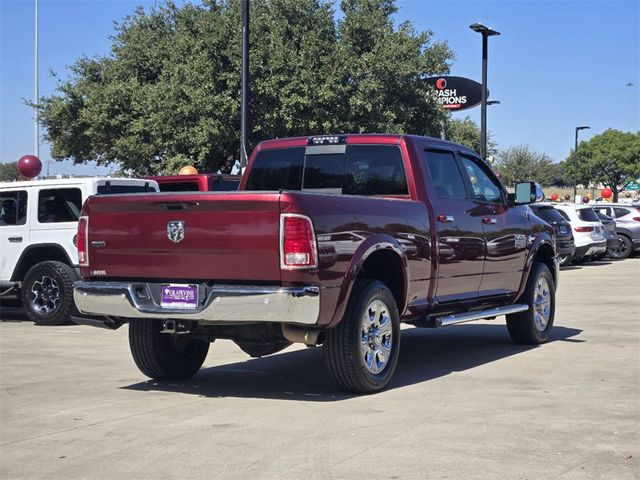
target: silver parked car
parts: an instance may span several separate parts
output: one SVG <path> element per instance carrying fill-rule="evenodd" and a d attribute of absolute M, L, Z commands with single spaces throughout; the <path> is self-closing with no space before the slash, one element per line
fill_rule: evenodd
<path fill-rule="evenodd" d="M 618 259 L 623 259 L 629 257 L 632 253 L 640 251 L 640 207 L 634 205 L 620 204 L 599 203 L 592 206 L 595 210 L 616 219 L 616 232 L 620 241 L 619 247 L 608 252 L 609 256 Z"/>

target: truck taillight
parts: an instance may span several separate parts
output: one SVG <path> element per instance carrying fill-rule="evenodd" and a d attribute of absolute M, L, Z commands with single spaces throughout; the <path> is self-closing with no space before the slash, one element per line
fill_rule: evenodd
<path fill-rule="evenodd" d="M 281 269 L 291 269 L 312 268 L 317 267 L 317 254 L 316 241 L 312 223 L 310 218 L 302 215 L 294 214 L 282 214 L 280 224 L 280 243 L 281 265 Z"/>
<path fill-rule="evenodd" d="M 89 219 L 85 216 L 81 216 L 78 222 L 77 245 L 78 257 L 79 265 L 85 267 L 89 267 L 88 239 L 88 227 Z"/>
<path fill-rule="evenodd" d="M 576 226 L 575 229 L 576 232 L 590 232 L 594 230 L 594 228 L 590 226 Z"/>

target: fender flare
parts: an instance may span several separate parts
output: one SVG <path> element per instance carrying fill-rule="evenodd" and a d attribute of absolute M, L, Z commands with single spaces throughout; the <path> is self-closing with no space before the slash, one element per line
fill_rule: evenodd
<path fill-rule="evenodd" d="M 557 286 L 558 277 L 557 272 L 556 252 L 554 239 L 546 232 L 539 232 L 529 250 L 526 258 L 521 282 L 516 297 L 516 301 L 521 297 L 526 287 L 533 264 L 534 260 L 542 248 L 550 248 L 553 253 L 552 260 L 556 266 L 556 269 L 552 269 L 551 273 Z"/>
<path fill-rule="evenodd" d="M 23 251 L 18 260 L 10 278 L 13 281 L 21 281 L 28 269 L 23 269 L 23 265 L 26 261 L 27 257 L 32 251 L 37 250 L 52 249 L 61 253 L 65 263 L 72 267 L 78 267 L 74 265 L 65 249 L 61 245 L 54 243 L 39 243 L 27 246 Z"/>
<path fill-rule="evenodd" d="M 363 267 L 368 258 L 375 253 L 383 250 L 392 252 L 397 255 L 403 266 L 402 272 L 403 276 L 403 290 L 404 294 L 403 305 L 399 310 L 406 308 L 410 280 L 408 266 L 407 258 L 403 248 L 395 238 L 387 234 L 376 234 L 363 241 L 358 247 L 354 253 L 345 274 L 341 287 L 334 313 L 327 327 L 334 327 L 341 321 L 343 316 L 355 282 Z M 398 311 L 402 315 L 402 311 Z"/>

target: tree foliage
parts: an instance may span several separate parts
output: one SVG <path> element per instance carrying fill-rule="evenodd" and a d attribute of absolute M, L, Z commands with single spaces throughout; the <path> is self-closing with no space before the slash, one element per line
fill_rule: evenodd
<path fill-rule="evenodd" d="M 628 184 L 640 177 L 640 132 L 632 133 L 609 129 L 604 132 L 593 137 L 589 140 L 581 143 L 578 148 L 578 168 L 577 172 L 578 182 L 586 185 L 590 183 L 603 185 L 611 189 L 614 197 L 614 201 L 618 201 L 618 194 L 625 189 Z M 572 176 L 574 171 L 573 164 L 573 149 L 564 163 L 567 173 Z"/>
<path fill-rule="evenodd" d="M 557 174 L 557 169 L 550 156 L 545 153 L 536 152 L 526 145 L 522 145 L 509 148 L 499 152 L 497 161 L 493 168 L 500 173 L 502 182 L 507 185 L 512 185 L 519 181 L 531 181 L 536 182 L 543 186 L 548 186 L 553 182 Z"/>
<path fill-rule="evenodd" d="M 445 123 L 445 135 L 447 140 L 467 146 L 479 154 L 481 151 L 481 134 L 480 129 L 476 123 L 468 116 L 464 120 L 450 119 Z M 490 131 L 487 134 L 487 157 L 495 156 L 497 152 L 497 145 L 491 137 Z"/>
<path fill-rule="evenodd" d="M 18 162 L 0 162 L 0 182 L 12 182 L 18 180 L 24 180 L 25 178 L 19 173 L 18 166 Z"/>
<path fill-rule="evenodd" d="M 203 171 L 227 170 L 239 154 L 241 45 L 241 21 L 240 2 L 233 0 L 206 0 L 204 4 L 177 6 L 168 2 L 147 10 L 140 8 L 117 25 L 110 56 L 78 59 L 71 67 L 71 77 L 58 83 L 57 94 L 41 99 L 41 117 L 54 159 L 71 159 L 78 164 L 92 159 L 102 165 L 120 161 L 121 168 L 136 173 L 156 173 L 187 160 Z M 340 5 L 342 15 L 336 16 L 331 2 L 320 0 L 252 0 L 251 5 L 251 117 L 250 147 L 264 139 L 296 135 L 350 132 L 403 132 L 436 135 L 447 114 L 434 102 L 422 78 L 447 73 L 452 55 L 446 44 L 431 41 L 431 32 L 417 32 L 410 23 L 394 24 L 395 0 L 343 0 Z"/>

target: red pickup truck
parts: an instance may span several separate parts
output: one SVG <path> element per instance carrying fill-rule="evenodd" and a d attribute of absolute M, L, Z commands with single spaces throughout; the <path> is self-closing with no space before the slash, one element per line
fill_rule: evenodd
<path fill-rule="evenodd" d="M 535 183 L 518 183 L 514 194 L 508 194 L 487 164 L 468 148 L 441 140 L 407 135 L 339 135 L 281 139 L 263 142 L 253 152 L 238 192 L 162 193 L 91 197 L 84 205 L 79 226 L 78 243 L 82 280 L 75 284 L 74 299 L 81 313 L 106 316 L 105 325 L 115 328 L 128 321 L 130 346 L 135 363 L 146 376 L 162 380 L 187 379 L 200 370 L 211 343 L 218 338 L 231 339 L 253 357 L 274 353 L 295 342 L 322 346 L 326 365 L 334 381 L 348 392 L 369 393 L 385 388 L 395 371 L 401 338 L 400 322 L 430 328 L 506 315 L 509 334 L 517 343 L 534 344 L 545 342 L 553 325 L 558 274 L 553 229 L 533 214 L 527 204 L 537 201 Z"/>

